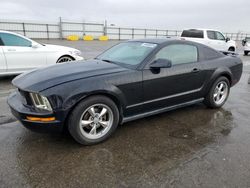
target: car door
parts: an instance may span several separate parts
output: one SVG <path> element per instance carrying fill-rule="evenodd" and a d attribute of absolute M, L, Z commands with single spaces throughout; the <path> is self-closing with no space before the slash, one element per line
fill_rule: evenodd
<path fill-rule="evenodd" d="M 152 61 L 148 63 L 148 64 L 143 71 L 143 75 L 144 107 L 143 106 L 144 111 L 150 111 L 154 109 L 162 108 L 167 106 L 171 106 L 183 103 L 197 99 L 199 91 L 200 91 L 205 80 L 205 76 L 202 70 L 202 68 L 199 62 L 198 48 L 196 46 L 189 44 L 183 44 L 171 44 L 164 47 L 157 52 L 154 57 Z M 169 60 L 173 63 L 171 68 L 162 68 L 157 71 L 151 69 L 150 64 L 159 58 Z"/>
<path fill-rule="evenodd" d="M 0 40 L 0 74 L 3 73 L 7 72 L 6 71 L 6 63 L 3 51 L 1 44 L 1 37 Z"/>
<path fill-rule="evenodd" d="M 212 47 L 213 48 L 220 51 L 227 51 L 227 46 L 225 37 L 219 32 L 218 31 L 214 31 L 208 30 L 207 32 L 207 36 L 209 40 L 208 42 L 208 46 Z"/>
<path fill-rule="evenodd" d="M 5 56 L 6 61 L 7 65 L 7 71 L 10 72 L 21 72 L 29 70 L 46 65 L 46 56 L 44 52 L 40 50 L 38 46 L 32 47 L 32 42 L 20 36 L 9 33 L 0 33 L 0 36 L 2 40 L 3 44 L 2 49 Z"/>
<path fill-rule="evenodd" d="M 228 48 L 225 36 L 221 33 L 217 31 L 215 31 L 215 36 L 217 41 L 218 49 L 221 51 L 228 51 Z"/>

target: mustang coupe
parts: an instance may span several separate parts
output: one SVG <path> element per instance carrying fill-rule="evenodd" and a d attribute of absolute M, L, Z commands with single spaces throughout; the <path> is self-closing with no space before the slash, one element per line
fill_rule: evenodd
<path fill-rule="evenodd" d="M 175 39 L 142 39 L 123 42 L 109 49 L 94 59 L 74 64 L 64 63 L 26 73 L 15 78 L 12 83 L 18 89 L 8 97 L 8 103 L 13 113 L 22 123 L 27 128 L 37 131 L 59 130 L 68 129 L 73 138 L 81 144 L 88 145 L 95 144 L 105 140 L 113 133 L 119 124 L 196 103 L 202 102 L 210 108 L 219 108 L 225 103 L 229 95 L 230 88 L 238 82 L 242 73 L 242 62 L 236 55 L 230 54 L 226 55 L 202 44 Z"/>

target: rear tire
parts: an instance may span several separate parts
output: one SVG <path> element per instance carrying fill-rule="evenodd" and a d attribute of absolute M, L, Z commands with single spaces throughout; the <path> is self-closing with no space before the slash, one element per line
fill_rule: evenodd
<path fill-rule="evenodd" d="M 230 91 L 230 83 L 228 79 L 226 77 L 222 76 L 223 77 L 219 77 L 214 83 L 210 89 L 210 90 L 206 97 L 205 98 L 204 103 L 207 107 L 212 108 L 219 108 L 223 106 L 227 99 L 229 95 Z"/>
<path fill-rule="evenodd" d="M 235 48 L 234 47 L 230 47 L 228 50 L 228 51 L 233 52 L 235 51 Z"/>
<path fill-rule="evenodd" d="M 247 56 L 249 52 L 248 51 L 244 51 L 244 55 Z"/>
<path fill-rule="evenodd" d="M 99 143 L 107 139 L 114 132 L 118 125 L 119 119 L 119 112 L 117 107 L 115 103 L 111 99 L 104 96 L 99 95 L 97 96 L 93 96 L 86 99 L 79 103 L 73 110 L 70 115 L 68 119 L 68 128 L 70 133 L 75 140 L 79 143 L 83 145 L 91 145 Z"/>

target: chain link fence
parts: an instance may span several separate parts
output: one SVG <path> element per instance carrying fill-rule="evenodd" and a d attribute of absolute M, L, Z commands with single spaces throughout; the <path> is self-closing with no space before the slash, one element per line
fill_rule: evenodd
<path fill-rule="evenodd" d="M 0 30 L 5 30 L 15 32 L 34 39 L 63 39 L 70 35 L 76 35 L 81 38 L 85 35 L 92 35 L 96 40 L 99 36 L 106 35 L 111 39 L 120 40 L 132 39 L 147 38 L 177 37 L 179 37 L 182 31 L 180 30 L 174 30 L 152 29 L 128 28 L 111 26 L 107 26 L 107 22 L 79 22 L 65 21 L 60 18 L 59 23 L 45 23 L 21 21 L 5 20 L 0 20 Z M 241 40 L 250 35 L 249 33 L 244 33 L 240 32 L 236 33 L 232 33 L 224 32 L 225 35 L 233 40 Z"/>

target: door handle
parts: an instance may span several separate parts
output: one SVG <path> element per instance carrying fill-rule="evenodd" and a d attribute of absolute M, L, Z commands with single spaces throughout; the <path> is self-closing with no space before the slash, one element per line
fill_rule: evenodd
<path fill-rule="evenodd" d="M 8 49 L 8 51 L 16 51 L 16 49 Z"/>
<path fill-rule="evenodd" d="M 198 68 L 193 68 L 191 72 L 193 73 L 197 73 L 201 70 Z"/>

